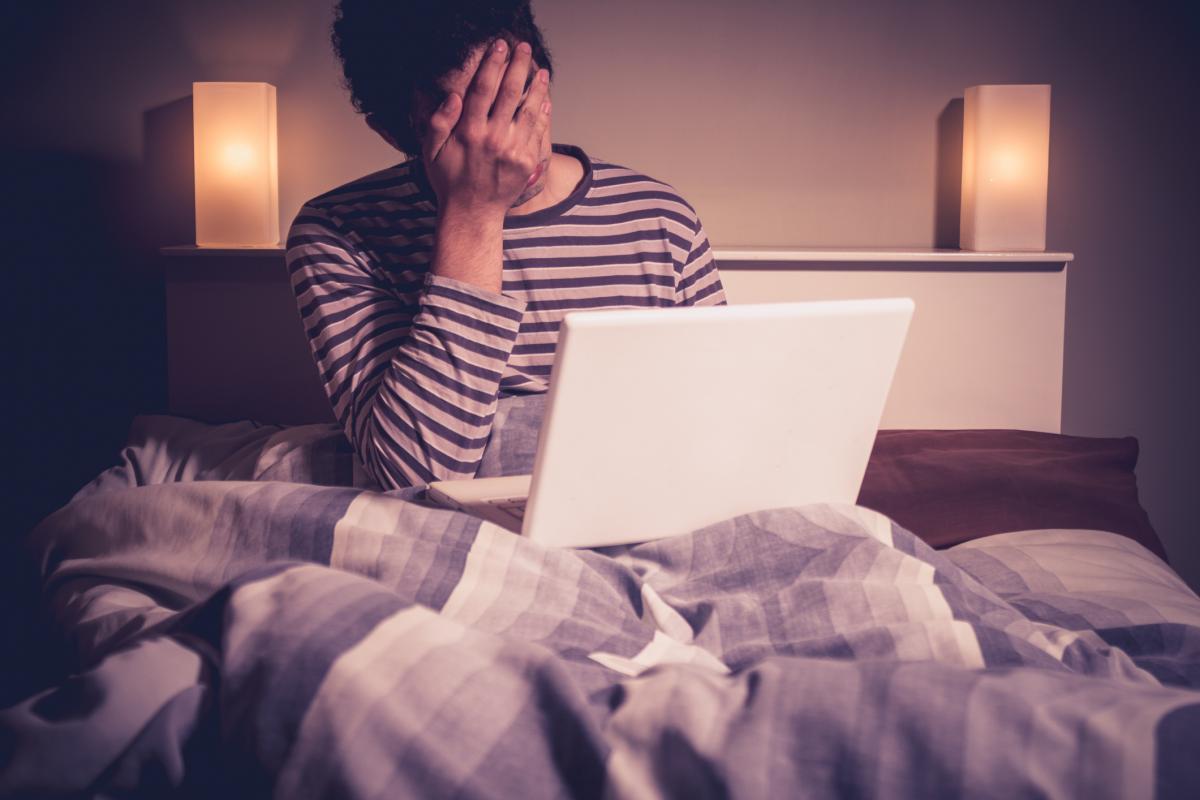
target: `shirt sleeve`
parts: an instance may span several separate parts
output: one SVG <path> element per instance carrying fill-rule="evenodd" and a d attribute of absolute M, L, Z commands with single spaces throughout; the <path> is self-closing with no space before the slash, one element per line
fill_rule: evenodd
<path fill-rule="evenodd" d="M 526 301 L 429 272 L 414 303 L 375 279 L 364 257 L 325 213 L 305 206 L 292 224 L 287 241 L 287 264 L 300 315 L 322 383 L 337 418 L 367 470 L 386 489 L 426 484 L 433 481 L 474 477 L 491 431 L 501 378 L 517 337 Z"/>
<path fill-rule="evenodd" d="M 683 263 L 676 266 L 675 291 L 674 303 L 678 306 L 703 305 L 728 305 L 715 259 L 703 226 L 697 218 L 696 228 L 688 255 Z"/>

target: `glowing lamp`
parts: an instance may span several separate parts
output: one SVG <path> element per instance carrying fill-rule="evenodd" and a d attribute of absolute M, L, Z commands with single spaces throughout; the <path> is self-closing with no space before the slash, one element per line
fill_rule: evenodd
<path fill-rule="evenodd" d="M 960 249 L 975 251 L 1045 251 L 1050 113 L 1050 85 L 984 85 L 967 88 L 964 98 L 962 181 L 960 231 Z"/>
<path fill-rule="evenodd" d="M 277 136 L 276 123 L 276 88 L 271 84 L 252 82 L 195 82 L 193 88 L 196 243 L 200 246 L 232 247 L 275 246 L 279 243 Z"/>

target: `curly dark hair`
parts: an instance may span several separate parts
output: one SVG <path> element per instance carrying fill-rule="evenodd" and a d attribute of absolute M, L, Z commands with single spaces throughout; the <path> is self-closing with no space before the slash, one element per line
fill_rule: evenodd
<path fill-rule="evenodd" d="M 464 64 L 473 47 L 503 37 L 512 45 L 521 40 L 530 43 L 534 60 L 554 77 L 551 56 L 533 16 L 529 0 L 340 0 L 335 10 L 331 41 L 344 70 L 344 86 L 349 90 L 354 107 L 390 135 L 400 149 L 409 154 L 421 149 L 412 114 L 415 98 L 418 91 L 440 104 L 446 94 L 437 85 L 438 79 Z"/>

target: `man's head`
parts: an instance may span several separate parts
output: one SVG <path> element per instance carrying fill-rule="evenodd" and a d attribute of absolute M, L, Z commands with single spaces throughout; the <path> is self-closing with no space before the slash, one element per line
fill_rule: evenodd
<path fill-rule="evenodd" d="M 341 62 L 354 107 L 365 115 L 369 125 L 397 148 L 409 154 L 417 154 L 430 112 L 445 98 L 449 77 L 479 59 L 481 47 L 499 37 L 514 45 L 520 40 L 530 43 L 534 64 L 553 73 L 552 59 L 534 19 L 528 0 L 342 0 L 336 9 L 331 40 Z"/>

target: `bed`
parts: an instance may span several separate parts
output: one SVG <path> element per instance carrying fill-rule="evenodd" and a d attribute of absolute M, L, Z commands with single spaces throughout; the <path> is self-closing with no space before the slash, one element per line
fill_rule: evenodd
<path fill-rule="evenodd" d="M 1191 755 L 1200 725 L 1200 600 L 1170 568 L 1137 496 L 1135 439 L 1078 437 L 1012 427 L 893 428 L 879 432 L 858 504 L 765 509 L 660 542 L 591 550 L 549 549 L 423 499 L 423 488 L 379 492 L 334 424 L 220 423 L 149 414 L 135 419 L 120 459 L 29 535 L 26 549 L 60 676 L 0 712 L 0 796 L 557 797 L 995 796 L 1192 797 L 1200 795 L 1200 766 Z M 517 474 L 531 470 L 544 395 L 502 397 L 479 476 Z"/>

